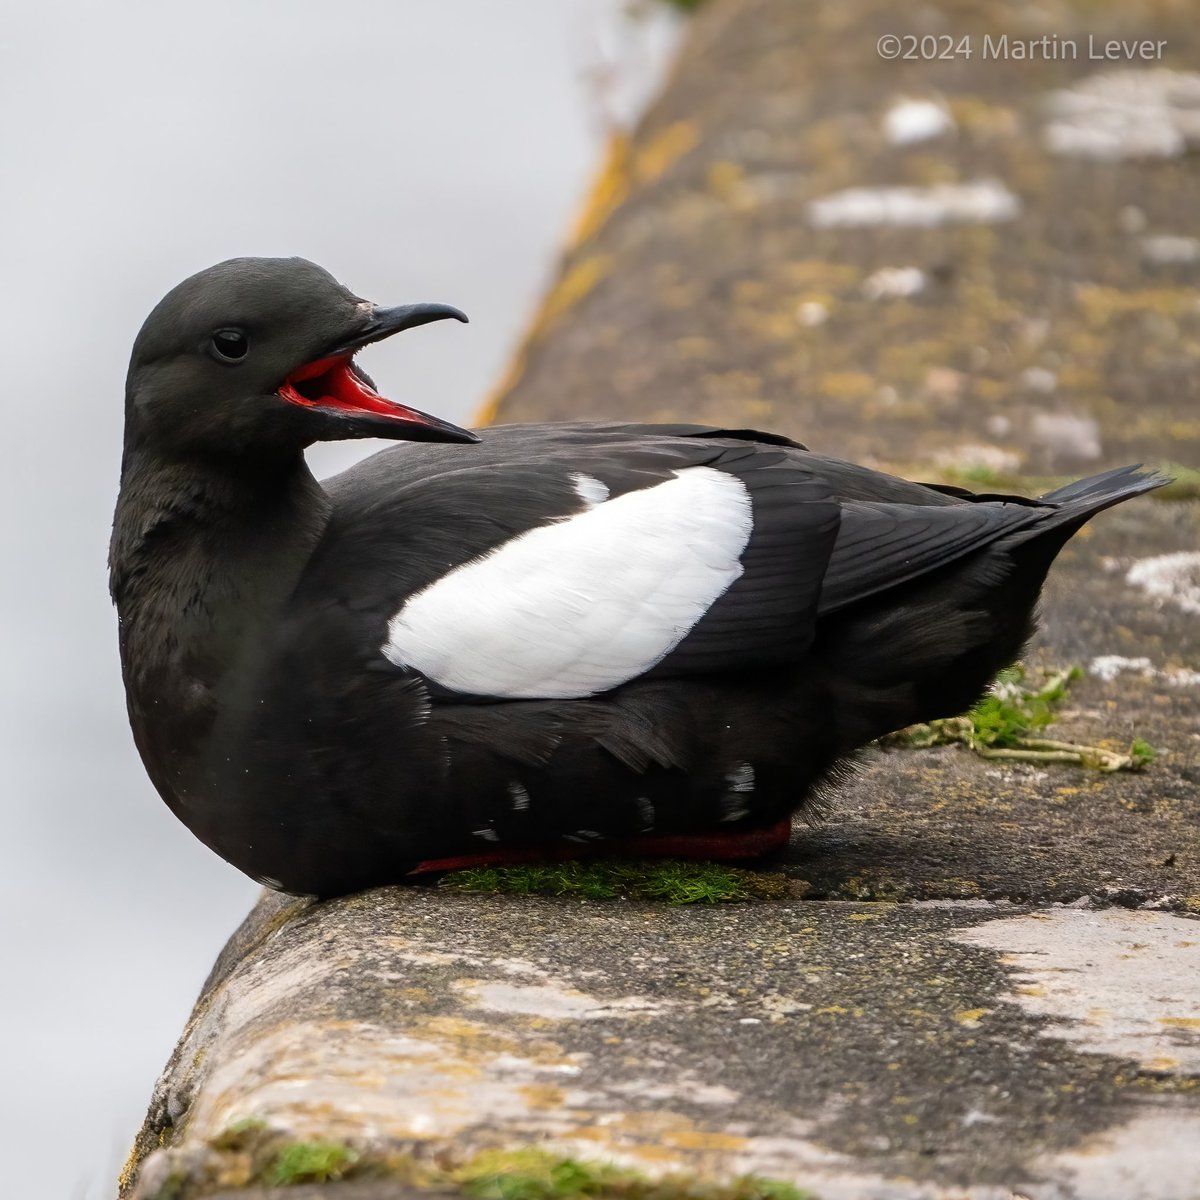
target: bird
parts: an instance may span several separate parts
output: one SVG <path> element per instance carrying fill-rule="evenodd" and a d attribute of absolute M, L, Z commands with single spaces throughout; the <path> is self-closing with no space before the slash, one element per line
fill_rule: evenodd
<path fill-rule="evenodd" d="M 234 258 L 190 276 L 161 299 L 135 338 L 127 378 L 121 478 L 109 553 L 129 722 L 150 780 L 170 808 L 199 839 L 254 880 L 286 892 L 324 897 L 421 878 L 455 866 L 612 853 L 746 858 L 786 844 L 792 819 L 868 744 L 898 728 L 967 710 L 1031 638 L 1040 589 L 1057 552 L 1093 514 L 1165 483 L 1160 475 L 1119 467 L 1033 499 L 909 481 L 812 451 L 782 434 L 703 425 L 604 421 L 506 425 L 470 431 L 383 396 L 355 355 L 399 331 L 466 316 L 448 304 L 372 305 L 306 259 Z M 371 437 L 397 443 L 319 483 L 303 454 L 316 441 Z"/>

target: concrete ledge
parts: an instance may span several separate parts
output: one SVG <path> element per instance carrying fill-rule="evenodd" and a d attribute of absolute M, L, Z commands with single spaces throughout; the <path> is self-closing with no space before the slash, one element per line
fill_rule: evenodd
<path fill-rule="evenodd" d="M 458 896 L 417 888 L 387 889 L 296 910 L 281 924 L 273 896 L 257 917 L 270 932 L 207 993 L 157 1094 L 146 1142 L 168 1139 L 144 1161 L 133 1197 L 189 1196 L 248 1182 L 251 1164 L 229 1132 L 252 1124 L 282 1144 L 332 1142 L 352 1148 L 360 1162 L 381 1170 L 453 1169 L 486 1151 L 538 1148 L 543 1154 L 621 1164 L 647 1176 L 691 1175 L 716 1184 L 749 1174 L 788 1182 L 822 1197 L 1066 1196 L 1177 1197 L 1185 1165 L 1200 1174 L 1200 1000 L 1193 985 L 1200 962 L 1200 920 L 1169 913 L 1025 908 L 981 902 L 896 905 L 814 902 L 693 907 Z M 1121 1191 L 1094 1190 L 1100 1176 L 1124 1179 Z M 1137 984 L 1152 973 L 1156 984 L 1146 996 Z"/>

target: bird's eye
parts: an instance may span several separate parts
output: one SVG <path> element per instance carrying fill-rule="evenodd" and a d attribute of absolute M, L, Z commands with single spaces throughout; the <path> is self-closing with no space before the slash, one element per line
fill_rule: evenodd
<path fill-rule="evenodd" d="M 235 362 L 245 357 L 249 348 L 248 338 L 242 330 L 235 328 L 226 328 L 215 331 L 211 336 L 210 345 L 213 353 L 220 361 Z"/>

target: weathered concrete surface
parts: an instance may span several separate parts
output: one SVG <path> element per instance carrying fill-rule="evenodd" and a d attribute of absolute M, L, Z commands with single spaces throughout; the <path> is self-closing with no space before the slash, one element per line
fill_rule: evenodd
<path fill-rule="evenodd" d="M 1058 560 L 1031 664 L 1091 666 L 1072 691 L 1052 734 L 1079 741 L 1147 739 L 1162 752 L 1147 772 L 1114 776 L 987 763 L 960 749 L 876 753 L 831 803 L 822 823 L 801 824 L 777 869 L 809 881 L 814 899 L 702 910 L 388 890 L 320 906 L 266 897 L 222 956 L 155 1094 L 122 1194 L 171 1200 L 199 1192 L 366 1200 L 402 1196 L 430 1162 L 444 1170 L 484 1147 L 525 1147 L 719 1179 L 747 1170 L 797 1182 L 825 1199 L 1185 1200 L 1200 1195 L 1200 836 L 1200 505 L 1143 501 L 1103 515 Z M 663 97 L 633 139 L 618 142 L 527 343 L 488 412 L 505 420 L 609 415 L 776 427 L 831 453 L 926 471 L 1081 472 L 1137 458 L 1198 463 L 1200 176 L 1185 153 L 1198 142 L 1200 35 L 1190 2 L 1051 1 L 1035 6 L 942 0 L 905 14 L 883 0 L 798 5 L 788 0 L 713 0 Z M 1004 29 L 1014 36 L 1156 37 L 1168 42 L 1163 65 L 980 61 L 979 38 Z M 387 1177 L 265 1192 L 257 1183 L 269 1146 L 315 1138 L 344 1140 Z M 876 58 L 878 36 L 903 32 L 972 34 L 972 61 L 899 64 Z M 265 1124 L 251 1136 L 228 1131 L 246 1118 Z"/>
<path fill-rule="evenodd" d="M 885 0 L 800 4 L 779 0 L 720 0 L 700 17 L 675 76 L 631 141 L 618 140 L 521 355 L 485 412 L 500 422 L 582 417 L 678 418 L 779 430 L 830 453 L 865 462 L 983 464 L 1041 474 L 1137 460 L 1200 461 L 1200 177 L 1189 154 L 1200 142 L 1200 31 L 1191 0 L 1050 0 L 1032 5 L 990 0 L 936 0 L 913 9 Z M 884 61 L 876 49 L 882 34 L 969 36 L 973 57 L 931 62 Z M 1079 58 L 1033 61 L 984 59 L 984 33 L 1028 39 L 1050 33 L 1079 42 Z M 1099 62 L 1087 59 L 1087 37 L 1156 38 L 1165 42 L 1161 61 Z"/>
<path fill-rule="evenodd" d="M 969 1196 L 973 1197 L 1182 1196 L 1179 1171 L 1200 1168 L 1200 1117 L 1191 1074 L 1200 1055 L 1199 919 L 1160 912 L 1053 910 L 1029 913 L 1015 906 L 783 903 L 705 908 L 453 896 L 424 889 L 391 889 L 316 906 L 293 905 L 282 925 L 275 897 L 253 918 L 265 932 L 256 950 L 223 963 L 155 1097 L 149 1140 L 165 1129 L 174 1147 L 152 1153 L 135 1196 L 152 1197 L 172 1174 L 236 1184 L 246 1162 L 212 1144 L 237 1123 L 256 1118 L 292 1140 L 331 1139 L 362 1147 L 378 1158 L 407 1151 L 421 1160 L 465 1160 L 482 1148 L 536 1144 L 547 1152 L 618 1161 L 651 1173 L 687 1171 L 718 1179 L 746 1172 L 792 1181 L 826 1198 Z M 1172 1159 L 1143 1164 L 1120 1190 L 1075 1190 L 1075 1174 L 1113 1169 L 1111 1146 L 1160 1128 L 1177 1144 Z M 1178 947 L 1180 975 L 1155 978 L 1152 997 L 1125 985 L 1138 954 L 1160 961 L 1166 946 Z M 1073 946 L 1074 992 L 1031 961 Z"/>

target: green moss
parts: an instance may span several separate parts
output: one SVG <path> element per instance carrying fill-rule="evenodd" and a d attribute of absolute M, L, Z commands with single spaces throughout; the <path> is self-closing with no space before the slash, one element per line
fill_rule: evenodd
<path fill-rule="evenodd" d="M 360 1153 L 343 1144 L 331 1141 L 283 1142 L 270 1134 L 263 1123 L 254 1119 L 231 1126 L 209 1144 L 219 1154 L 249 1153 L 253 1161 L 237 1186 L 289 1187 L 296 1184 L 332 1182 L 349 1176 L 393 1180 L 408 1193 L 460 1194 L 482 1200 L 576 1200 L 587 1196 L 616 1200 L 816 1200 L 811 1194 L 782 1181 L 747 1176 L 724 1182 L 708 1182 L 682 1175 L 655 1178 L 605 1162 L 585 1162 L 533 1149 L 484 1151 L 457 1166 L 418 1159 L 409 1153 Z M 211 1162 L 205 1180 L 172 1175 L 153 1200 L 183 1200 L 198 1188 L 207 1189 L 220 1174 L 219 1162 Z"/>
<path fill-rule="evenodd" d="M 288 1186 L 300 1183 L 333 1181 L 341 1178 L 357 1159 L 357 1153 L 343 1144 L 330 1141 L 293 1142 L 280 1149 L 265 1174 L 268 1183 L 274 1186 Z"/>
<path fill-rule="evenodd" d="M 183 1200 L 186 1194 L 187 1184 L 187 1178 L 181 1174 L 173 1172 L 168 1176 L 154 1193 L 150 1200 Z"/>
<path fill-rule="evenodd" d="M 267 1129 L 267 1124 L 262 1118 L 251 1116 L 235 1122 L 226 1129 L 225 1136 L 236 1139 L 244 1139 L 264 1133 Z"/>
<path fill-rule="evenodd" d="M 734 902 L 758 899 L 779 899 L 789 894 L 789 882 L 781 876 L 709 863 L 665 859 L 652 861 L 591 860 L 475 868 L 448 873 L 441 881 L 441 886 L 458 892 L 566 896 L 597 900 L 624 898 L 665 901 L 674 904 Z"/>
<path fill-rule="evenodd" d="M 655 1180 L 632 1170 L 604 1163 L 592 1163 L 552 1156 L 536 1149 L 514 1152 L 487 1152 L 452 1174 L 464 1194 L 484 1200 L 573 1200 L 584 1197 L 602 1197 L 614 1200 L 813 1200 L 812 1194 L 780 1181 L 746 1177 L 723 1183 L 713 1183 L 676 1175 Z"/>
<path fill-rule="evenodd" d="M 982 464 L 977 464 L 963 467 L 959 473 L 964 481 L 971 484 L 982 486 L 995 486 L 1000 478 L 999 474 L 995 469 Z"/>

